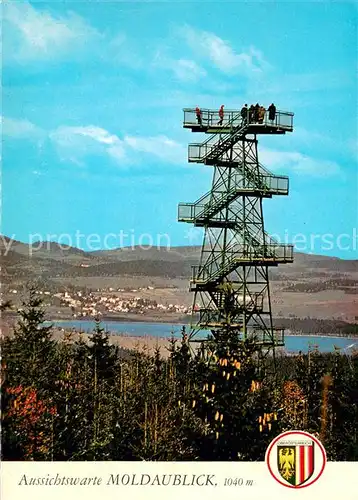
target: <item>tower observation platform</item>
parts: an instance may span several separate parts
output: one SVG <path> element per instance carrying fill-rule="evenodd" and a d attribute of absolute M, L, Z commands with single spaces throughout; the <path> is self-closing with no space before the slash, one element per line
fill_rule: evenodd
<path fill-rule="evenodd" d="M 184 116 L 183 127 L 189 129 L 193 132 L 203 132 L 212 134 L 219 133 L 230 133 L 232 129 L 240 127 L 243 123 L 242 117 L 239 110 L 225 110 L 225 112 L 222 125 L 218 125 L 220 118 L 217 111 L 201 108 L 201 126 L 197 121 L 195 109 L 189 108 L 183 108 Z M 267 111 L 262 122 L 254 122 L 248 123 L 248 128 L 250 133 L 271 134 L 282 134 L 293 131 L 293 112 L 277 111 L 274 120 L 270 120 Z M 246 122 L 250 122 L 248 116 Z"/>
<path fill-rule="evenodd" d="M 218 339 L 223 331 L 241 340 L 251 340 L 267 351 L 271 348 L 284 345 L 284 331 L 273 327 L 269 281 L 269 269 L 273 266 L 293 262 L 293 246 L 279 243 L 265 231 L 262 204 L 262 200 L 277 195 L 289 195 L 289 179 L 285 176 L 276 176 L 258 161 L 258 135 L 282 134 L 293 131 L 293 112 L 276 111 L 272 120 L 267 112 L 258 120 L 241 115 L 239 110 L 226 111 L 221 122 L 218 111 L 202 108 L 199 120 L 195 109 L 185 107 L 183 127 L 195 132 L 201 132 L 210 135 L 205 141 L 188 145 L 188 161 L 213 166 L 214 171 L 211 190 L 192 203 L 179 203 L 177 220 L 205 228 L 199 266 L 193 266 L 190 289 L 194 294 L 193 309 L 189 338 L 193 342 L 202 342 L 208 332 Z"/>

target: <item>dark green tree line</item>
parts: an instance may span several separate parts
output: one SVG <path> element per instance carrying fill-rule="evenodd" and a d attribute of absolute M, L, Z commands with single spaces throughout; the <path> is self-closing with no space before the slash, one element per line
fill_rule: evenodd
<path fill-rule="evenodd" d="M 98 321 L 91 336 L 86 338 L 65 334 L 61 340 L 53 340 L 53 328 L 44 324 L 45 315 L 41 301 L 35 289 L 31 289 L 28 300 L 19 312 L 20 318 L 12 336 L 2 340 L 2 459 L 13 460 L 263 460 L 267 445 L 279 432 L 293 428 L 306 430 L 320 436 L 330 460 L 358 460 L 357 438 L 358 355 L 345 356 L 340 353 L 323 354 L 311 351 L 308 355 L 282 356 L 277 359 L 277 376 L 258 367 L 259 353 L 255 345 L 222 335 L 207 342 L 205 355 L 191 354 L 184 327 L 181 339 L 170 338 L 167 357 L 162 357 L 158 347 L 153 353 L 144 350 L 124 351 L 112 345 L 109 337 Z M 268 357 L 267 365 L 272 367 L 274 361 Z"/>

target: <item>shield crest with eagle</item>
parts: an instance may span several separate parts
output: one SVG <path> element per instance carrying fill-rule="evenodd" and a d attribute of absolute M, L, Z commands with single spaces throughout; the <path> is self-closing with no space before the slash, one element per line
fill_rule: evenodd
<path fill-rule="evenodd" d="M 306 482 L 312 475 L 314 471 L 314 441 L 292 445 L 294 444 L 286 445 L 278 445 L 277 450 L 278 470 L 282 478 L 288 483 L 293 486 L 299 486 Z"/>

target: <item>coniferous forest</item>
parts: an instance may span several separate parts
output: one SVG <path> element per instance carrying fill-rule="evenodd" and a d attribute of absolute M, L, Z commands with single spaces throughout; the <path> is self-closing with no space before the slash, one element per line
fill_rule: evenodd
<path fill-rule="evenodd" d="M 324 354 L 315 351 L 303 354 L 267 358 L 265 370 L 259 369 L 260 352 L 250 343 L 244 344 L 221 335 L 220 341 L 208 341 L 208 356 L 191 356 L 184 331 L 182 340 L 172 338 L 168 344 L 168 356 L 162 357 L 159 349 L 153 353 L 142 351 L 126 351 L 110 344 L 108 335 L 98 322 L 89 342 L 66 335 L 59 341 L 53 340 L 52 326 L 44 326 L 45 312 L 35 290 L 31 289 L 27 301 L 20 312 L 20 319 L 12 335 L 2 340 L 2 460 L 165 460 L 263 460 L 267 446 L 274 437 L 286 430 L 305 430 L 319 437 L 325 447 L 329 461 L 358 461 L 357 423 L 358 419 L 358 353 L 344 355 L 339 352 Z"/>

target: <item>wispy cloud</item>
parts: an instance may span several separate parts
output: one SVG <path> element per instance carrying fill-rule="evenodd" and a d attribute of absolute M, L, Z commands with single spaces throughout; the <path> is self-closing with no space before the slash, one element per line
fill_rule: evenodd
<path fill-rule="evenodd" d="M 325 177 L 339 174 L 341 170 L 339 165 L 333 161 L 315 158 L 296 151 L 286 152 L 288 151 L 277 151 L 268 149 L 260 148 L 260 159 L 264 165 L 268 167 L 272 171 L 279 171 L 283 173 L 287 172 L 288 173 L 292 172 L 297 174 L 318 177 Z"/>
<path fill-rule="evenodd" d="M 46 135 L 45 131 L 28 120 L 20 119 L 16 119 L 4 117 L 0 117 L 1 129 L 2 135 L 10 137 L 19 139 L 30 138 L 42 138 Z"/>
<path fill-rule="evenodd" d="M 194 82 L 206 76 L 207 72 L 198 64 L 194 60 L 183 58 L 176 59 L 165 55 L 163 50 L 158 49 L 155 55 L 152 63 L 152 67 L 170 71 L 176 79 L 186 82 Z"/>
<path fill-rule="evenodd" d="M 172 68 L 177 77 L 181 80 L 191 81 L 195 81 L 202 77 L 206 76 L 206 71 L 198 65 L 195 61 L 186 59 L 180 59 L 176 61 L 175 60 Z"/>
<path fill-rule="evenodd" d="M 121 137 L 101 127 L 93 125 L 79 126 L 61 126 L 51 132 L 46 131 L 29 121 L 2 117 L 1 122 L 3 135 L 15 139 L 30 139 L 42 142 L 48 137 L 53 144 L 60 158 L 64 161 L 69 161 L 80 166 L 85 166 L 91 157 L 104 156 L 112 160 L 115 164 L 125 168 L 130 165 L 137 164 L 145 164 L 146 159 L 153 158 L 160 162 L 166 162 L 170 164 L 176 164 L 187 165 L 187 150 L 182 144 L 164 135 L 150 136 L 134 136 L 125 134 Z M 260 147 L 260 161 L 273 172 L 288 173 L 319 177 L 333 176 L 341 172 L 340 166 L 334 161 L 322 159 L 295 151 L 281 151 Z M 302 137 L 306 138 L 306 131 L 302 129 Z"/>
<path fill-rule="evenodd" d="M 260 73 L 271 65 L 264 59 L 262 52 L 252 46 L 240 52 L 235 51 L 229 42 L 224 40 L 212 32 L 197 30 L 189 26 L 186 26 L 178 31 L 193 51 L 197 51 L 202 56 L 207 58 L 220 70 L 225 73 L 236 73 L 240 72 L 249 75 L 255 73 Z"/>
<path fill-rule="evenodd" d="M 72 12 L 68 12 L 63 16 L 54 16 L 48 11 L 37 9 L 27 2 L 12 2 L 6 1 L 3 6 L 3 20 L 10 25 L 10 29 L 4 30 L 4 44 L 6 48 L 5 55 L 7 58 L 12 57 L 21 61 L 43 59 L 47 60 L 57 56 L 61 56 L 65 54 L 71 53 L 77 48 L 86 46 L 90 40 L 101 36 L 98 31 L 86 23 L 86 21 L 78 15 Z"/>
<path fill-rule="evenodd" d="M 171 139 L 164 135 L 152 137 L 132 137 L 126 136 L 124 139 L 124 143 L 135 151 L 150 154 L 164 161 L 167 161 L 171 163 L 186 163 L 186 148 L 181 144 Z"/>
<path fill-rule="evenodd" d="M 91 125 L 89 126 L 61 126 L 49 134 L 56 148 L 59 155 L 64 161 L 68 160 L 79 165 L 84 165 L 83 159 L 90 156 L 105 154 L 117 161 L 122 160 L 125 156 L 125 152 L 123 142 L 117 136 L 110 133 L 102 128 Z"/>
<path fill-rule="evenodd" d="M 60 157 L 64 160 L 68 160 L 81 166 L 85 164 L 84 158 L 95 155 L 103 155 L 108 156 L 118 164 L 124 167 L 129 164 L 140 163 L 143 159 L 143 155 L 148 155 L 160 160 L 172 163 L 178 163 L 185 162 L 185 158 L 186 150 L 181 144 L 163 135 L 152 137 L 146 137 L 124 136 L 123 139 L 115 135 L 100 127 L 91 125 L 78 127 L 66 126 L 62 126 L 50 133 L 50 137 L 54 144 Z"/>

